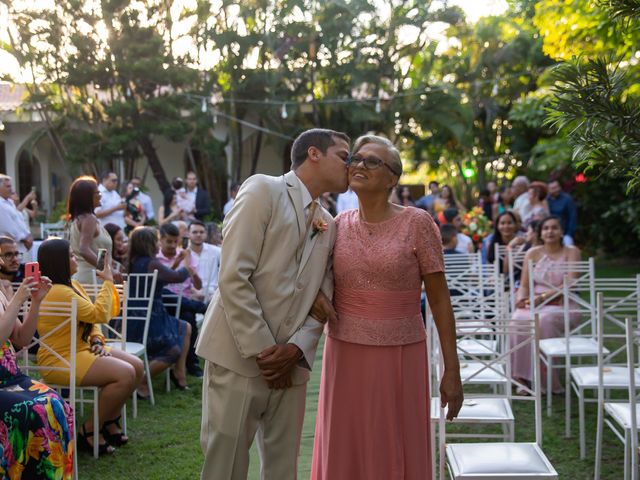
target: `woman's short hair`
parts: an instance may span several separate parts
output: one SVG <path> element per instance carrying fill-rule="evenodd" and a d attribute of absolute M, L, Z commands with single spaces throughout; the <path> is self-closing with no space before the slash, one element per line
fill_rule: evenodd
<path fill-rule="evenodd" d="M 384 137 L 373 135 L 364 135 L 357 138 L 353 147 L 353 153 L 357 153 L 365 144 L 376 144 L 385 147 L 389 153 L 389 165 L 394 173 L 399 177 L 402 175 L 403 168 L 399 151 L 393 144 L 391 141 Z"/>
<path fill-rule="evenodd" d="M 39 246 L 37 257 L 41 274 L 50 278 L 53 284 L 61 284 L 71 286 L 70 255 L 70 243 L 66 240 L 58 238 L 49 238 Z"/>
<path fill-rule="evenodd" d="M 94 211 L 94 193 L 97 187 L 97 182 L 92 176 L 80 176 L 71 185 L 69 192 L 67 207 L 69 218 L 72 220 L 83 214 L 92 214 Z"/>
<path fill-rule="evenodd" d="M 154 258 L 156 255 L 158 236 L 157 230 L 152 227 L 137 227 L 130 233 L 129 244 L 129 267 L 128 271 L 132 273 L 132 264 L 137 258 L 146 257 Z"/>
<path fill-rule="evenodd" d="M 535 189 L 537 193 L 537 196 L 540 201 L 543 201 L 547 196 L 548 189 L 545 183 L 538 181 L 532 181 L 528 188 L 531 189 Z"/>
<path fill-rule="evenodd" d="M 539 221 L 536 230 L 536 236 L 539 243 L 541 244 L 543 243 L 542 238 L 542 232 L 544 225 L 550 221 L 554 220 L 558 222 L 560 226 L 561 231 L 563 232 L 562 222 L 559 216 L 554 215 L 550 215 Z M 563 240 L 561 236 L 560 244 L 563 244 Z"/>

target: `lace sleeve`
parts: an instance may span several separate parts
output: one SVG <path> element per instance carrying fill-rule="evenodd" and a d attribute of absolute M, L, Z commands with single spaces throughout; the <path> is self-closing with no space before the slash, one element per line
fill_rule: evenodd
<path fill-rule="evenodd" d="M 414 248 L 418 260 L 421 276 L 431 273 L 440 272 L 444 272 L 444 263 L 442 249 L 442 245 L 440 233 L 435 223 L 430 214 L 424 211 L 416 209 L 413 224 L 413 239 L 415 243 Z"/>

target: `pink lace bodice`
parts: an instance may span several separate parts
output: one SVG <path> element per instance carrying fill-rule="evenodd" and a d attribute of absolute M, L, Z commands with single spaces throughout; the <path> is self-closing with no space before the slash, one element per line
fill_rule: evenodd
<path fill-rule="evenodd" d="M 385 222 L 373 224 L 362 221 L 357 210 L 346 211 L 336 218 L 337 234 L 333 257 L 335 284 L 334 301 L 338 315 L 338 322 L 329 322 L 328 335 L 347 342 L 371 345 L 400 345 L 413 343 L 424 340 L 425 332 L 420 310 L 420 299 L 422 276 L 429 273 L 444 271 L 440 234 L 431 216 L 425 211 L 410 207 Z"/>

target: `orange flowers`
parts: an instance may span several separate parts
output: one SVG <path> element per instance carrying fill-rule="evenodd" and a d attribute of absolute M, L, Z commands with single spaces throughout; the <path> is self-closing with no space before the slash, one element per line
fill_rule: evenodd
<path fill-rule="evenodd" d="M 328 223 L 320 218 L 318 218 L 313 220 L 312 225 L 312 229 L 311 238 L 314 238 L 314 236 L 327 230 L 328 228 Z"/>

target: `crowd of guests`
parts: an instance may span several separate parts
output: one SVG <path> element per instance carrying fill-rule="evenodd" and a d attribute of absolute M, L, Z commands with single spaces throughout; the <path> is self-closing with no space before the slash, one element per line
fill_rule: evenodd
<path fill-rule="evenodd" d="M 149 398 L 149 393 L 142 360 L 120 349 L 118 342 L 110 343 L 100 326 L 121 315 L 121 301 L 116 285 L 129 279 L 128 291 L 135 291 L 141 274 L 157 272 L 156 289 L 151 293 L 152 303 L 146 345 L 151 377 L 169 369 L 172 381 L 179 390 L 188 390 L 186 375 L 202 377 L 203 373 L 193 349 L 197 333 L 196 315 L 204 313 L 217 288 L 221 237 L 217 226 L 202 222 L 211 211 L 208 193 L 198 187 L 196 174 L 189 172 L 184 180 L 175 178 L 156 217 L 151 198 L 140 190 L 142 180 L 136 176 L 119 189 L 117 174 L 105 171 L 98 182 L 94 177 L 80 176 L 72 183 L 68 195 L 65 237 L 44 239 L 36 252 L 41 281 L 25 275 L 25 264 L 34 241 L 24 217 L 37 206 L 34 191 L 20 203 L 16 202 L 11 178 L 0 174 L 0 393 L 0 474 L 13 478 L 71 478 L 75 428 L 80 449 L 94 452 L 93 417 L 74 428 L 71 406 L 45 384 L 68 385 L 68 372 L 61 368 L 71 355 L 70 324 L 62 325 L 60 316 L 39 313 L 41 302 L 77 302 L 76 385 L 99 387 L 99 454 L 110 454 L 130 440 L 122 431 L 120 414 L 127 400 L 134 393 L 141 399 Z M 37 349 L 37 361 L 42 370 L 42 384 L 23 374 L 17 366 L 15 350 L 29 344 L 35 335 L 46 339 L 47 348 Z M 144 334 L 144 322 L 130 322 L 126 340 L 142 343 Z M 128 304 L 127 316 L 146 318 L 147 309 L 133 301 Z M 99 249 L 107 250 L 104 266 L 98 264 Z M 29 309 L 25 312 L 20 309 L 29 300 Z M 176 309 L 180 296 L 180 312 Z"/>

